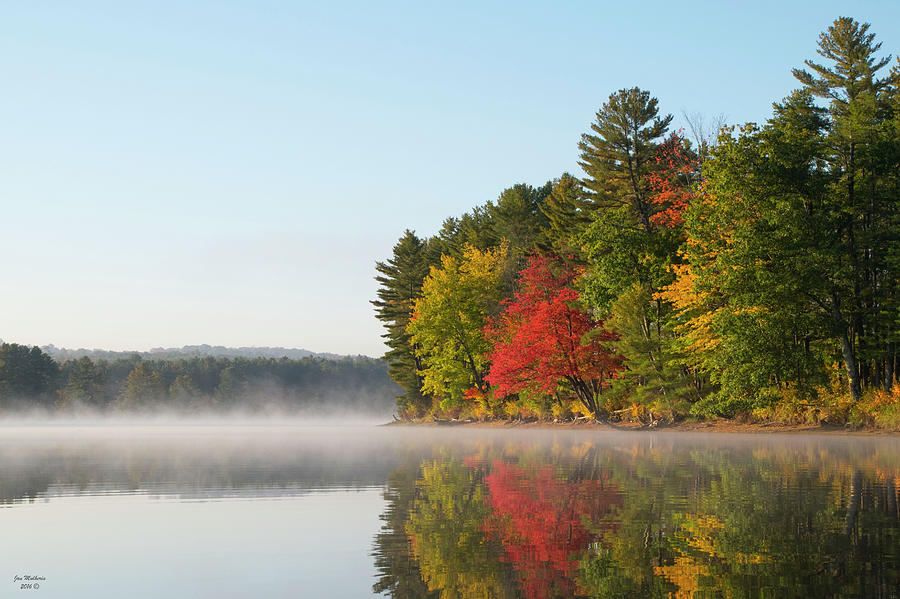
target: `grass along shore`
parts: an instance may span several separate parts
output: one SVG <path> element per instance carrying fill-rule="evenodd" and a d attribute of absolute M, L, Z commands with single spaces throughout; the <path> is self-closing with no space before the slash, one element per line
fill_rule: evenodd
<path fill-rule="evenodd" d="M 604 422 L 586 419 L 570 420 L 450 420 L 412 420 L 408 421 L 396 420 L 385 425 L 404 427 L 451 427 L 497 429 L 520 429 L 533 430 L 538 429 L 596 431 L 645 431 L 699 433 L 816 433 L 851 435 L 900 435 L 900 430 L 863 426 L 837 425 L 825 423 L 815 424 L 789 424 L 770 421 L 766 422 L 747 422 L 731 419 L 720 418 L 700 420 L 684 420 L 677 422 L 660 422 L 648 424 L 628 421 L 618 422 Z"/>

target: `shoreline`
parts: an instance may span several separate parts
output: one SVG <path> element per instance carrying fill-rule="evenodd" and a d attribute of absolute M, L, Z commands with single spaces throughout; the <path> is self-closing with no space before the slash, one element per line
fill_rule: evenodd
<path fill-rule="evenodd" d="M 547 430 L 599 431 L 653 432 L 695 433 L 786 434 L 807 433 L 837 435 L 883 436 L 900 436 L 900 431 L 896 430 L 869 428 L 856 428 L 834 425 L 816 425 L 768 423 L 745 423 L 725 419 L 701 421 L 689 421 L 651 426 L 630 422 L 622 422 L 610 423 L 606 422 L 540 421 L 512 421 L 502 420 L 480 421 L 393 421 L 382 426 L 437 428 L 465 428 Z"/>

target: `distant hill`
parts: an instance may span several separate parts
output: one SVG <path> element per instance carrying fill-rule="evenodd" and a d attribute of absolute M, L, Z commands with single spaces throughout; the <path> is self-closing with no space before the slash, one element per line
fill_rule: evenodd
<path fill-rule="evenodd" d="M 233 348 L 221 346 L 199 345 L 191 345 L 178 348 L 154 348 L 148 351 L 114 351 L 98 349 L 77 349 L 59 348 L 51 344 L 40 348 L 59 362 L 86 357 L 96 360 L 107 360 L 126 359 L 136 354 L 145 359 L 160 360 L 174 360 L 201 357 L 232 358 L 240 357 L 249 358 L 288 358 L 294 360 L 310 357 L 316 357 L 326 359 L 339 359 L 359 356 L 347 356 L 330 353 L 314 352 L 304 349 L 273 347 L 243 347 Z"/>

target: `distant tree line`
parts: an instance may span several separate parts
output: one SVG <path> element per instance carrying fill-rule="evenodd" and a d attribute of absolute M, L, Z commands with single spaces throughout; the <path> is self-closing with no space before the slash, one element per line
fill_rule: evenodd
<path fill-rule="evenodd" d="M 320 413 L 339 412 L 385 416 L 392 411 L 397 388 L 387 375 L 386 366 L 382 360 L 364 357 L 333 359 L 310 357 L 299 359 L 198 357 L 174 360 L 145 360 L 138 355 L 109 361 L 83 357 L 58 363 L 39 348 L 5 343 L 0 346 L 0 413 L 36 407 L 53 411 L 146 412 L 175 410 L 200 412 L 250 410 L 313 411 Z"/>
<path fill-rule="evenodd" d="M 303 349 L 276 347 L 235 347 L 213 346 L 207 344 L 183 346 L 179 348 L 154 348 L 148 351 L 117 351 L 98 349 L 81 349 L 60 348 L 51 344 L 40 347 L 43 351 L 59 362 L 86 357 L 96 360 L 103 359 L 110 361 L 118 359 L 128 359 L 135 355 L 139 355 L 142 359 L 159 360 L 168 360 L 187 359 L 196 357 L 263 358 L 279 358 L 301 359 L 307 357 L 317 357 L 335 359 L 346 357 L 338 354 L 313 352 Z"/>
<path fill-rule="evenodd" d="M 670 130 L 673 119 L 647 90 L 626 87 L 611 94 L 578 144 L 581 178 L 566 173 L 537 187 L 518 183 L 465 215 L 447 219 L 438 234 L 423 239 L 407 229 L 386 261 L 378 262 L 376 315 L 384 324 L 390 375 L 403 389 L 398 408 L 407 417 L 635 418 L 651 422 L 683 416 L 748 416 L 788 420 L 875 423 L 900 427 L 897 351 L 900 323 L 900 62 L 883 55 L 868 25 L 841 16 L 818 39 L 822 63 L 810 60 L 794 72 L 799 88 L 777 104 L 766 123 L 721 128 L 709 135 L 700 118 L 689 119 L 691 134 Z"/>

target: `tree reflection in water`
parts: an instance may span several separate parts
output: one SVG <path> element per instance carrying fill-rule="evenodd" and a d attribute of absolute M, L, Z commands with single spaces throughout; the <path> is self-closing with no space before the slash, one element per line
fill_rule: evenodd
<path fill-rule="evenodd" d="M 559 597 L 878 597 L 897 597 L 900 586 L 900 525 L 898 521 L 899 454 L 896 444 L 829 449 L 826 445 L 737 444 L 723 447 L 636 442 L 632 445 L 575 445 L 568 447 L 520 444 L 437 447 L 426 460 L 409 460 L 389 477 L 384 531 L 376 540 L 374 557 L 382 575 L 374 590 L 396 597 L 486 598 L 509 597 L 548 599 Z"/>

